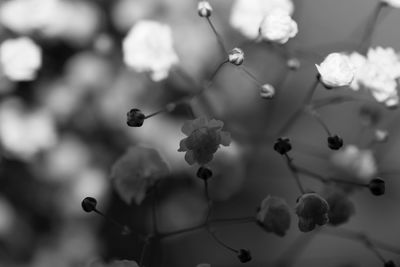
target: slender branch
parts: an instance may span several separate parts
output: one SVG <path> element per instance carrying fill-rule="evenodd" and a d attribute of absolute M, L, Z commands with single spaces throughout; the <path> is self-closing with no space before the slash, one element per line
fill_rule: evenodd
<path fill-rule="evenodd" d="M 311 108 L 310 107 L 307 111 L 307 113 L 319 123 L 327 134 L 328 136 L 332 136 L 331 132 L 319 113 Z"/>
<path fill-rule="evenodd" d="M 288 153 L 283 155 L 285 156 L 287 165 L 291 172 L 294 178 L 301 193 L 304 194 L 305 192 L 305 190 L 300 180 L 300 178 L 298 174 L 298 171 L 295 165 L 292 164 L 293 159 L 289 157 Z"/>
<path fill-rule="evenodd" d="M 219 244 L 225 248 L 235 253 L 238 253 L 239 251 L 226 244 L 218 238 L 214 232 L 209 229 L 209 227 L 206 227 L 207 231 L 214 240 Z"/>
<path fill-rule="evenodd" d="M 262 82 L 260 82 L 258 78 L 253 74 L 244 66 L 238 66 L 239 70 L 252 80 L 258 87 L 262 87 Z"/>
<path fill-rule="evenodd" d="M 224 55 L 227 55 L 228 53 L 226 47 L 222 38 L 216 29 L 213 23 L 212 22 L 210 17 L 206 17 L 207 21 L 215 36 L 220 47 L 220 48 Z"/>
<path fill-rule="evenodd" d="M 375 30 L 378 19 L 383 9 L 386 5 L 385 3 L 379 2 L 376 7 L 372 14 L 372 15 L 367 24 L 367 26 L 359 46 L 359 51 L 363 54 L 364 54 L 368 51 L 367 50 L 371 43 L 373 34 Z"/>

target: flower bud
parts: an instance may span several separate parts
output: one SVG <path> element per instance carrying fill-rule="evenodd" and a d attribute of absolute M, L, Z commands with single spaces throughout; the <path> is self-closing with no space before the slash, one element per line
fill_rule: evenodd
<path fill-rule="evenodd" d="M 197 177 L 204 180 L 207 180 L 212 177 L 212 171 L 208 168 L 204 167 L 200 167 L 197 172 Z"/>
<path fill-rule="evenodd" d="M 257 221 L 258 225 L 268 232 L 272 232 L 280 236 L 284 236 L 286 232 L 290 226 L 291 219 L 288 205 L 283 199 L 276 197 L 271 196 L 267 196 L 262 202 L 259 210 L 256 216 Z"/>
<path fill-rule="evenodd" d="M 369 188 L 372 194 L 378 196 L 383 195 L 385 192 L 385 184 L 384 180 L 383 180 L 379 178 L 374 178 L 376 179 L 372 179 L 368 185 Z"/>
<path fill-rule="evenodd" d="M 291 17 L 288 13 L 280 9 L 276 9 L 269 13 L 264 19 L 261 23 L 259 30 L 261 37 L 265 40 L 282 44 L 286 43 L 289 39 L 295 37 L 298 32 L 298 28 L 297 24 Z"/>
<path fill-rule="evenodd" d="M 296 58 L 291 58 L 287 60 L 287 66 L 289 69 L 294 71 L 299 69 L 301 65 L 300 60 Z"/>
<path fill-rule="evenodd" d="M 304 232 L 308 232 L 313 230 L 317 224 L 321 226 L 329 222 L 328 212 L 329 210 L 329 205 L 326 200 L 319 195 L 315 193 L 306 193 L 301 196 L 298 200 L 296 207 L 296 213 L 299 218 L 298 224 L 300 231 Z"/>
<path fill-rule="evenodd" d="M 329 187 L 323 194 L 323 195 L 329 206 L 329 210 L 328 214 L 329 220 L 329 224 L 335 226 L 348 222 L 351 216 L 355 214 L 355 209 L 354 205 L 343 191 L 339 189 Z"/>
<path fill-rule="evenodd" d="M 241 65 L 243 63 L 244 59 L 244 52 L 239 48 L 234 48 L 229 52 L 228 59 L 229 62 L 237 66 Z"/>
<path fill-rule="evenodd" d="M 246 249 L 240 249 L 237 255 L 240 261 L 240 262 L 245 263 L 251 261 L 252 258 L 251 255 L 250 251 Z"/>
<path fill-rule="evenodd" d="M 348 86 L 352 83 L 354 77 L 354 70 L 347 56 L 343 54 L 337 53 L 330 53 L 324 60 L 320 65 L 315 65 L 318 71 L 320 76 L 320 80 L 328 90 L 335 87 Z"/>
<path fill-rule="evenodd" d="M 391 260 L 388 261 L 384 263 L 384 267 L 396 267 L 395 263 Z"/>
<path fill-rule="evenodd" d="M 292 148 L 289 138 L 284 137 L 282 138 L 278 138 L 274 145 L 274 150 L 283 155 L 289 152 Z"/>
<path fill-rule="evenodd" d="M 212 7 L 208 1 L 203 0 L 198 2 L 198 13 L 200 17 L 210 17 L 213 10 Z"/>
<path fill-rule="evenodd" d="M 333 135 L 335 136 L 329 136 L 327 139 L 329 148 L 333 150 L 339 150 L 343 145 L 343 139 L 337 135 Z"/>
<path fill-rule="evenodd" d="M 272 85 L 268 84 L 263 84 L 260 91 L 260 96 L 265 99 L 272 99 L 274 97 L 275 93 L 275 89 Z"/>
<path fill-rule="evenodd" d="M 127 125 L 131 127 L 141 127 L 143 124 L 145 117 L 145 116 L 139 109 L 133 108 L 135 109 L 131 109 L 127 114 Z"/>
<path fill-rule="evenodd" d="M 380 143 L 383 143 L 387 141 L 388 139 L 388 132 L 384 130 L 378 129 L 376 129 L 374 135 L 375 133 L 375 140 Z"/>
<path fill-rule="evenodd" d="M 89 197 L 85 197 L 87 198 L 84 198 L 81 204 L 82 207 L 85 212 L 91 212 L 95 210 L 97 205 L 97 200 L 95 198 Z"/>

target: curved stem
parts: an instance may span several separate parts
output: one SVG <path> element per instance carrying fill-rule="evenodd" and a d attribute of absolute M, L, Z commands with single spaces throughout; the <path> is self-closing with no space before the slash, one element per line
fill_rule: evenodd
<path fill-rule="evenodd" d="M 302 194 L 306 193 L 305 192 L 305 190 L 300 180 L 300 176 L 299 178 L 297 167 L 293 164 L 292 163 L 293 159 L 289 157 L 288 153 L 283 155 L 285 156 L 287 165 L 291 172 L 301 193 Z"/>

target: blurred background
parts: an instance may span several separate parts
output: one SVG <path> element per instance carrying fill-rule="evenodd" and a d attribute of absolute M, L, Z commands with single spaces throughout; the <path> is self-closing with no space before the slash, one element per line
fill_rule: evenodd
<path fill-rule="evenodd" d="M 198 224 L 204 218 L 206 207 L 201 184 L 195 177 L 196 168 L 188 166 L 178 148 L 183 135 L 181 128 L 184 121 L 190 118 L 184 108 L 146 120 L 142 128 L 131 128 L 126 126 L 126 113 L 132 108 L 139 108 L 147 114 L 158 110 L 170 101 L 194 92 L 195 88 L 185 83 L 177 70 L 172 71 L 168 79 L 158 83 L 151 81 L 147 75 L 130 70 L 122 61 L 121 43 L 129 30 L 138 20 L 151 19 L 169 24 L 173 30 L 174 45 L 179 57 L 179 68 L 187 72 L 199 83 L 205 81 L 223 60 L 213 34 L 206 21 L 197 15 L 197 1 L 169 0 L 63 0 L 2 0 L 0 4 L 0 42 L 21 36 L 28 36 L 40 46 L 42 53 L 41 67 L 34 80 L 16 82 L 0 72 L 0 266 L 64 267 L 87 266 L 92 260 L 139 259 L 142 243 L 134 237 L 121 235 L 119 230 L 98 216 L 82 212 L 81 201 L 86 196 L 97 197 L 99 209 L 116 220 L 146 231 L 151 215 L 147 198 L 141 205 L 126 205 L 113 190 L 109 178 L 112 165 L 130 146 L 141 144 L 156 148 L 171 167 L 171 177 L 160 185 L 159 213 L 162 230 L 174 230 Z M 261 82 L 277 86 L 277 97 L 269 102 L 259 97 L 259 90 L 253 81 L 233 66 L 227 65 L 220 71 L 213 86 L 201 100 L 193 102 L 196 112 L 225 122 L 225 129 L 232 133 L 233 145 L 219 151 L 212 166 L 218 179 L 210 181 L 211 196 L 215 202 L 212 216 L 216 218 L 252 216 L 263 199 L 269 194 L 283 197 L 294 210 L 299 192 L 283 159 L 272 148 L 277 130 L 298 107 L 315 78 L 315 64 L 319 64 L 328 53 L 338 51 L 353 51 L 361 38 L 365 25 L 379 0 L 294 0 L 295 10 L 293 15 L 299 26 L 299 34 L 286 45 L 302 66 L 296 71 L 288 71 L 278 49 L 261 43 L 244 43 L 247 39 L 229 25 L 232 1 L 210 1 L 214 9 L 212 20 L 230 50 L 241 43 L 246 56 L 245 65 Z M 354 192 L 352 198 L 357 212 L 344 227 L 369 233 L 375 238 L 400 247 L 400 180 L 392 174 L 383 177 L 387 183 L 387 193 L 378 199 L 365 190 Z M 240 266 L 236 256 L 221 247 L 202 230 L 154 244 L 149 257 L 152 266 L 195 266 L 203 261 L 215 266 Z M 293 211 L 290 231 L 283 238 L 267 233 L 253 224 L 230 225 L 216 229 L 219 236 L 234 247 L 251 249 L 253 260 L 246 266 L 271 266 L 301 234 L 297 227 L 297 219 Z M 294 266 L 384 266 L 370 251 L 358 242 L 325 235 L 317 235 L 304 249 Z M 335 154 L 326 146 L 326 132 L 308 116 L 303 116 L 287 133 L 293 144 L 293 156 L 298 164 L 328 175 L 337 173 L 331 157 Z M 373 137 L 374 129 L 363 126 L 359 111 L 364 102 L 350 102 L 321 109 L 321 114 L 333 132 L 343 137 L 345 143 L 365 148 Z M 369 103 L 381 116 L 379 127 L 391 130 L 389 142 L 372 147 L 378 166 L 378 172 L 397 172 L 400 147 L 398 110 L 389 110 L 379 104 Z M 372 38 L 372 46 L 392 47 L 400 51 L 400 9 L 390 9 L 380 21 Z M 339 94 L 355 95 L 345 89 L 337 91 L 326 90 L 321 86 L 314 95 L 315 99 Z M 310 189 L 319 190 L 321 185 L 305 177 L 304 182 Z M 400 262 L 399 255 L 384 253 L 387 258 Z"/>

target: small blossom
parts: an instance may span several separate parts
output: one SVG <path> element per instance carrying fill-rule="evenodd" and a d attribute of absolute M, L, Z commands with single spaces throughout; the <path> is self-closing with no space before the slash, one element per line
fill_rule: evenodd
<path fill-rule="evenodd" d="M 288 205 L 287 205 L 286 201 L 280 198 L 271 196 L 267 196 L 262 202 L 259 210 L 256 217 L 259 225 L 268 232 L 272 232 L 280 236 L 284 236 L 286 232 L 290 227 L 291 219 Z"/>
<path fill-rule="evenodd" d="M 375 140 L 378 142 L 383 143 L 387 141 L 388 139 L 388 135 L 389 135 L 387 131 L 380 129 L 376 129 L 374 133 L 375 137 Z"/>
<path fill-rule="evenodd" d="M 129 205 L 133 199 L 138 206 L 144 199 L 149 188 L 153 186 L 157 180 L 161 179 L 169 174 L 169 168 L 167 164 L 156 150 L 149 148 L 135 146 L 128 149 L 128 151 L 117 160 L 112 167 L 111 172 L 111 178 L 116 191 L 123 201 L 124 201 Z"/>
<path fill-rule="evenodd" d="M 203 117 L 188 121 L 185 122 L 182 128 L 182 132 L 188 137 L 181 140 L 178 151 L 182 152 L 186 152 L 185 156 L 185 160 L 191 165 L 197 162 L 198 164 L 203 165 L 209 162 L 213 159 L 214 154 L 218 149 L 220 145 L 227 146 L 230 144 L 231 140 L 230 134 L 226 131 L 222 131 L 223 126 L 223 122 L 215 119 L 209 120 Z"/>
<path fill-rule="evenodd" d="M 134 108 L 135 109 L 131 109 L 127 114 L 127 125 L 131 127 L 140 127 L 142 126 L 145 119 L 145 115 L 138 109 Z"/>
<path fill-rule="evenodd" d="M 290 139 L 285 137 L 281 137 L 283 138 L 278 138 L 274 145 L 274 150 L 278 152 L 279 154 L 283 155 L 289 152 L 292 148 L 290 141 Z"/>
<path fill-rule="evenodd" d="M 363 181 L 369 180 L 376 175 L 377 169 L 377 165 L 375 159 L 371 150 L 367 149 L 362 150 L 357 147 L 353 145 L 347 145 L 341 150 L 337 152 L 332 156 L 331 160 L 334 166 L 338 168 L 342 172 L 350 177 Z"/>
<path fill-rule="evenodd" d="M 382 3 L 387 4 L 395 8 L 400 8 L 400 0 L 381 0 Z"/>
<path fill-rule="evenodd" d="M 82 207 L 85 212 L 91 212 L 95 210 L 96 209 L 97 201 L 95 198 L 91 197 L 87 197 L 85 198 L 84 198 L 81 204 Z"/>
<path fill-rule="evenodd" d="M 329 222 L 328 212 L 329 210 L 329 205 L 326 200 L 319 195 L 315 193 L 306 193 L 300 197 L 296 206 L 296 213 L 300 219 L 298 224 L 300 231 L 304 232 L 308 232 L 313 230 L 317 224 L 321 226 Z"/>
<path fill-rule="evenodd" d="M 343 191 L 339 189 L 335 188 L 329 188 L 322 194 L 329 205 L 329 210 L 328 214 L 329 220 L 329 224 L 336 226 L 347 222 L 351 216 L 355 214 L 355 209 L 354 205 Z"/>
<path fill-rule="evenodd" d="M 263 39 L 267 41 L 275 42 L 280 44 L 284 44 L 291 38 L 295 37 L 298 32 L 298 27 L 296 22 L 284 11 L 277 9 L 270 13 L 265 17 L 261 23 L 260 28 L 260 34 Z"/>
<path fill-rule="evenodd" d="M 354 70 L 347 56 L 343 54 L 337 53 L 330 53 L 324 60 L 320 65 L 315 65 L 319 73 L 321 82 L 328 88 L 347 86 L 351 84 L 354 77 Z"/>
<path fill-rule="evenodd" d="M 367 53 L 367 57 L 369 62 L 374 65 L 383 72 L 390 76 L 391 78 L 395 79 L 400 78 L 400 56 L 396 53 L 394 49 L 390 47 L 384 48 L 379 46 L 375 48 L 370 48 Z"/>
<path fill-rule="evenodd" d="M 173 47 L 173 40 L 171 30 L 168 25 L 153 21 L 142 20 L 135 24 L 128 33 L 123 42 L 123 52 L 124 62 L 130 67 L 139 72 L 150 72 L 151 78 L 155 81 L 159 81 L 167 78 L 171 67 L 178 63 L 178 57 Z"/>
<path fill-rule="evenodd" d="M 294 71 L 299 69 L 301 67 L 301 63 L 299 59 L 295 58 L 291 58 L 287 60 L 287 66 L 289 69 Z"/>
<path fill-rule="evenodd" d="M 239 48 L 233 48 L 229 53 L 228 57 L 228 61 L 233 64 L 238 66 L 242 64 L 244 60 L 244 51 Z"/>
<path fill-rule="evenodd" d="M 369 188 L 372 194 L 378 196 L 383 195 L 385 192 L 385 184 L 384 180 L 383 180 L 379 178 L 374 178 L 376 179 L 372 179 L 368 185 Z"/>
<path fill-rule="evenodd" d="M 275 93 L 275 89 L 272 85 L 268 84 L 265 84 L 261 86 L 260 92 L 260 96 L 265 99 L 272 99 L 274 97 Z"/>
<path fill-rule="evenodd" d="M 209 2 L 204 0 L 202 0 L 198 2 L 198 13 L 200 17 L 210 17 L 213 10 L 213 9 Z"/>
<path fill-rule="evenodd" d="M 343 139 L 337 135 L 333 135 L 335 136 L 329 136 L 327 139 L 329 148 L 333 150 L 337 150 L 341 148 L 343 145 Z"/>
<path fill-rule="evenodd" d="M 233 5 L 230 18 L 230 22 L 231 26 L 241 32 L 244 36 L 250 39 L 255 39 L 259 34 L 259 28 L 263 18 L 273 11 L 278 9 L 290 15 L 294 12 L 294 6 L 292 0 L 267 0 L 269 1 L 261 0 L 236 0 Z"/>
<path fill-rule="evenodd" d="M 251 261 L 252 258 L 251 255 L 250 251 L 246 249 L 240 249 L 237 255 L 240 261 L 240 262 L 245 263 Z"/>
<path fill-rule="evenodd" d="M 197 175 L 198 178 L 205 180 L 207 180 L 211 178 L 213 174 L 211 170 L 208 168 L 202 166 L 202 167 L 199 168 L 196 175 Z"/>
<path fill-rule="evenodd" d="M 30 39 L 26 37 L 22 37 L 15 39 L 10 39 L 3 42 L 0 46 L 0 63 L 4 73 L 10 80 L 17 81 L 29 81 L 35 79 L 38 71 L 42 64 L 42 52 L 40 47 Z"/>

